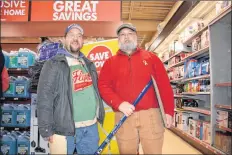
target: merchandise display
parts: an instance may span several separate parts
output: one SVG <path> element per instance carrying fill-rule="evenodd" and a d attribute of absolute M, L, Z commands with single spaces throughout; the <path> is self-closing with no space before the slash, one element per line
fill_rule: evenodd
<path fill-rule="evenodd" d="M 146 29 L 151 25 L 159 25 L 158 28 L 162 25 L 162 31 L 158 31 L 151 39 L 146 48 L 158 55 L 165 68 L 172 87 L 175 100 L 175 106 L 172 126 L 169 130 L 176 136 L 181 137 L 184 142 L 191 145 L 203 154 L 232 154 L 231 142 L 232 132 L 231 89 L 232 85 L 231 76 L 231 5 L 231 1 L 200 1 L 186 12 L 179 20 L 173 21 L 175 14 L 167 16 L 165 21 L 170 21 L 165 24 L 163 19 L 150 21 L 143 16 L 139 18 L 144 18 L 145 22 L 132 18 L 130 13 L 128 17 L 133 24 L 139 23 L 137 27 L 138 39 L 141 47 L 147 40 L 147 34 L 142 38 L 140 33 L 150 31 Z M 38 14 L 31 15 L 32 10 L 21 10 L 28 11 L 26 18 L 22 23 L 33 23 L 32 17 L 38 16 L 34 21 L 46 23 L 43 31 L 38 28 L 39 32 L 43 32 L 41 36 L 31 30 L 38 30 L 33 28 L 27 32 L 21 31 L 22 35 L 18 33 L 14 36 L 15 32 L 23 27 L 18 22 L 18 15 L 16 22 L 12 19 L 6 21 L 1 17 L 2 21 L 11 25 L 20 25 L 18 26 L 7 27 L 7 24 L 2 27 L 3 37 L 1 45 L 3 54 L 5 59 L 5 65 L 9 74 L 9 86 L 0 99 L 0 138 L 0 154 L 5 155 L 17 154 L 18 155 L 35 155 L 39 154 L 50 155 L 49 142 L 40 135 L 38 124 L 37 111 L 37 88 L 41 71 L 46 61 L 61 53 L 70 54 L 64 49 L 63 40 L 63 28 L 72 22 L 77 22 L 68 19 L 63 21 L 57 19 L 60 23 L 56 29 L 54 20 L 43 18 L 40 19 Z M 90 31 L 94 22 L 81 19 L 83 23 L 84 32 L 84 44 L 82 53 L 91 61 L 95 64 L 98 73 L 99 73 L 105 61 L 110 57 L 116 54 L 118 50 L 118 44 L 117 35 L 111 36 L 113 33 L 109 31 L 107 26 L 112 29 L 114 25 L 117 21 L 104 21 L 96 10 L 100 10 L 97 3 L 90 3 L 94 6 L 91 14 L 96 14 L 97 27 L 102 24 L 105 31 L 104 33 L 95 33 L 95 29 Z M 115 115 L 114 111 L 104 102 L 104 107 L 106 114 L 103 127 L 99 126 L 99 145 L 102 144 L 99 148 L 98 153 L 119 154 L 118 144 L 115 136 L 115 132 L 110 133 L 114 127 Z M 183 1 L 180 7 L 177 5 L 171 9 L 178 7 L 177 11 L 183 10 L 182 5 L 187 7 L 187 1 Z M 13 6 L 13 3 L 7 1 L 2 4 L 1 9 L 5 10 L 8 4 Z M 49 22 L 52 26 L 55 32 L 48 32 Z M 63 4 L 56 2 L 55 5 L 64 8 Z M 103 43 L 106 38 L 110 38 L 109 42 Z M 30 1 L 30 9 L 35 8 Z M 94 37 L 95 34 L 102 34 L 103 36 Z M 66 12 L 55 11 L 62 15 Z M 15 5 L 24 5 L 15 1 Z M 75 8 L 71 12 L 75 16 Z M 119 22 L 123 22 L 124 14 Z M 122 10 L 127 6 L 121 6 Z M 90 13 L 87 9 L 84 13 Z M 148 24 L 143 27 L 144 22 Z M 137 4 L 133 6 L 139 8 Z M 92 22 L 90 27 L 88 22 Z M 185 154 L 191 154 L 189 151 Z M 160 39 L 156 40 L 155 36 Z M 166 117 L 163 112 L 163 117 Z"/>
<path fill-rule="evenodd" d="M 216 3 L 216 13 L 215 17 L 209 20 L 205 19 L 196 20 L 191 23 L 180 33 L 178 38 L 171 41 L 168 47 L 169 51 L 169 57 L 167 58 L 167 52 L 160 54 L 162 60 L 167 69 L 168 76 L 173 87 L 173 91 L 175 95 L 175 102 L 176 108 L 174 118 L 173 128 L 171 130 L 179 135 L 182 135 L 186 141 L 191 140 L 195 147 L 196 146 L 200 145 L 207 149 L 213 150 L 214 154 L 217 150 L 230 155 L 231 145 L 231 131 L 231 119 L 232 115 L 230 111 L 231 109 L 231 97 L 228 97 L 229 89 L 224 89 L 228 86 L 231 87 L 231 76 L 228 75 L 231 70 L 229 63 L 231 60 L 228 52 L 231 48 L 229 40 L 231 40 L 231 34 L 229 35 L 231 24 L 229 18 L 231 14 L 231 8 L 227 13 L 223 14 L 231 6 L 231 2 L 227 1 L 221 1 Z M 191 50 L 187 52 L 174 53 L 178 43 L 178 42 L 190 46 Z M 190 114 L 200 114 L 199 117 L 192 118 Z M 189 135 L 194 138 L 186 138 L 185 134 Z M 214 23 L 209 24 L 210 21 L 214 21 Z M 178 133 L 183 130 L 182 134 Z M 218 84 L 218 88 L 214 86 Z M 223 28 L 223 33 L 220 32 Z M 225 85 L 220 85 L 221 83 Z"/>
<path fill-rule="evenodd" d="M 1 105 L 1 113 L 0 117 L 1 123 L 1 134 L 2 138 L 1 143 L 1 153 L 5 155 L 6 154 L 16 154 L 21 155 L 30 154 L 30 131 L 27 130 L 31 125 L 31 106 L 28 102 L 31 96 L 29 91 L 30 79 L 27 73 L 29 67 L 34 65 L 35 61 L 37 58 L 37 54 L 34 52 L 26 48 L 21 48 L 17 51 L 12 51 L 8 52 L 4 51 L 3 52 L 5 59 L 5 65 L 7 68 L 10 75 L 10 81 L 8 90 L 3 93 L 3 97 L 1 100 L 2 104 Z"/>

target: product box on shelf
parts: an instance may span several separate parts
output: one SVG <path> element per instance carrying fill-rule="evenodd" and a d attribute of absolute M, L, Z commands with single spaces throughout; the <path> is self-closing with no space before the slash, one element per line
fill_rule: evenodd
<path fill-rule="evenodd" d="M 193 119 L 189 119 L 189 130 L 188 130 L 190 135 L 194 137 L 196 137 L 196 133 L 197 121 Z"/>
<path fill-rule="evenodd" d="M 194 68 L 195 68 L 197 64 L 197 60 L 195 59 L 191 59 L 189 60 L 184 62 L 184 70 L 185 76 L 183 77 L 188 78 L 194 77 Z"/>
<path fill-rule="evenodd" d="M 220 14 L 225 8 L 231 5 L 231 1 L 218 1 L 216 4 L 216 15 Z"/>
<path fill-rule="evenodd" d="M 205 25 L 203 20 L 197 20 L 193 22 L 192 25 L 193 29 L 193 33 L 196 33 L 200 31 L 204 26 Z"/>
<path fill-rule="evenodd" d="M 195 52 L 201 50 L 201 36 L 198 37 L 194 39 L 193 38 L 192 45 L 192 51 Z"/>
<path fill-rule="evenodd" d="M 175 56 L 176 50 L 175 52 L 176 42 L 178 41 L 172 41 L 169 45 L 169 57 L 173 56 L 174 54 Z"/>
<path fill-rule="evenodd" d="M 209 46 L 209 30 L 206 30 L 202 33 L 201 38 L 201 48 L 204 48 Z"/>
<path fill-rule="evenodd" d="M 207 143 L 210 144 L 211 142 L 211 135 L 210 126 L 210 122 L 203 122 L 203 126 L 202 133 L 203 131 L 202 136 L 202 140 Z"/>
<path fill-rule="evenodd" d="M 203 131 L 202 133 L 203 128 L 202 125 L 202 121 L 198 120 L 197 119 L 196 126 L 196 138 L 200 139 L 201 141 L 203 136 L 202 135 Z"/>
<path fill-rule="evenodd" d="M 188 129 L 189 119 L 191 115 L 190 113 L 183 112 L 182 119 L 182 123 L 181 130 L 188 132 Z"/>
<path fill-rule="evenodd" d="M 173 69 L 170 69 L 169 73 L 168 71 L 168 76 L 171 81 L 172 79 L 173 81 L 174 77 Z"/>
<path fill-rule="evenodd" d="M 222 131 L 216 131 L 215 135 L 214 144 L 215 147 L 227 154 L 231 154 L 232 153 L 231 150 L 231 135 L 232 137 L 231 133 Z"/>
<path fill-rule="evenodd" d="M 231 128 L 232 117 L 230 116 L 232 116 L 232 112 L 228 111 L 217 110 L 216 113 L 217 113 L 216 118 L 216 124 L 223 127 L 227 128 Z"/>
<path fill-rule="evenodd" d="M 178 40 L 175 44 L 175 53 L 186 52 L 191 52 L 192 51 L 191 47 L 187 45 L 182 43 L 179 41 Z"/>
<path fill-rule="evenodd" d="M 175 79 L 179 79 L 180 75 L 179 76 L 179 71 L 178 67 L 174 67 L 176 68 L 173 68 L 173 78 Z"/>
<path fill-rule="evenodd" d="M 178 67 L 179 73 L 179 77 L 182 78 L 184 77 L 184 65 Z"/>
<path fill-rule="evenodd" d="M 176 118 L 177 112 L 174 112 L 173 121 L 172 125 L 175 127 L 176 127 Z"/>
<path fill-rule="evenodd" d="M 177 108 L 182 108 L 183 106 L 182 102 L 183 104 L 182 99 L 178 98 L 174 100 L 176 101 L 176 105 L 175 103 L 176 107 Z"/>

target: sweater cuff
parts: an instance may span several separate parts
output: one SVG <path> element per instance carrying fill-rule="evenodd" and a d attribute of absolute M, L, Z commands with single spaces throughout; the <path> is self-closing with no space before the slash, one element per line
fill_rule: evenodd
<path fill-rule="evenodd" d="M 118 109 L 120 105 L 123 101 L 119 99 L 114 99 L 116 100 L 111 100 L 111 103 L 109 104 L 111 104 L 114 111 L 119 111 L 119 109 Z"/>

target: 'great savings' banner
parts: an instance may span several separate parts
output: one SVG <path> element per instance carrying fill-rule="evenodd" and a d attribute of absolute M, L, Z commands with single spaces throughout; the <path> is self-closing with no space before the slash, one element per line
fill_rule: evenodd
<path fill-rule="evenodd" d="M 1 10 L 0 15 L 1 21 L 28 21 L 28 10 L 29 4 L 28 0 L 1 0 L 0 3 Z"/>
<path fill-rule="evenodd" d="M 90 60 L 94 62 L 98 72 L 100 71 L 105 61 L 112 56 L 115 55 L 118 50 L 118 40 L 116 39 L 111 39 L 113 40 L 108 40 L 100 42 L 85 44 L 81 50 Z M 105 139 L 107 134 L 108 135 L 114 127 L 115 123 L 114 125 L 115 114 L 110 107 L 105 104 L 104 105 L 106 114 L 105 117 L 103 128 L 99 127 L 100 145 Z M 117 142 L 115 136 L 110 142 L 110 148 L 108 147 L 105 148 L 102 154 L 119 154 L 119 152 Z"/>
<path fill-rule="evenodd" d="M 100 0 L 84 1 L 61 1 L 57 0 L 55 1 L 32 1 L 31 21 L 120 21 L 121 13 L 121 2 L 119 1 L 104 1 Z"/>

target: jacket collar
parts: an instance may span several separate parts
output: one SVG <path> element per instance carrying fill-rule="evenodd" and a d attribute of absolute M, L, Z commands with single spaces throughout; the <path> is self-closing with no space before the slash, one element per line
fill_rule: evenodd
<path fill-rule="evenodd" d="M 117 55 L 127 56 L 131 57 L 129 56 L 133 56 L 137 54 L 141 51 L 141 48 L 137 47 L 135 51 L 130 55 L 128 55 L 124 52 L 119 49 L 117 53 Z"/>
<path fill-rule="evenodd" d="M 55 57 L 52 58 L 53 60 L 58 61 L 63 61 L 67 62 L 66 57 L 68 55 L 66 55 L 62 53 L 58 53 Z M 82 58 L 85 62 L 87 65 L 93 63 L 92 61 L 91 61 L 87 58 L 86 57 L 83 53 L 79 51 L 79 55 L 78 58 Z"/>

